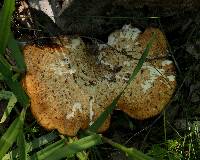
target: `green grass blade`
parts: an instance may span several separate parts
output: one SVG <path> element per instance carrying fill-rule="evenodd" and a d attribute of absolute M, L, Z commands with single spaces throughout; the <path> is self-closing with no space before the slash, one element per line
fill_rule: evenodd
<path fill-rule="evenodd" d="M 116 107 L 117 103 L 120 98 L 124 93 L 125 90 L 129 85 L 135 78 L 138 73 L 142 67 L 148 55 L 150 49 L 155 38 L 156 33 L 153 33 L 153 35 L 149 41 L 139 61 L 131 75 L 126 85 L 119 95 L 118 95 L 106 109 L 105 111 L 101 113 L 101 114 L 97 119 L 88 129 L 89 131 L 93 132 L 97 132 L 97 131 L 102 125 L 107 118 L 112 112 Z"/>
<path fill-rule="evenodd" d="M 12 91 L 16 96 L 18 101 L 20 102 L 22 106 L 27 107 L 29 104 L 29 99 L 25 92 L 24 91 L 21 85 L 17 80 L 13 80 L 7 77 L 5 77 L 5 81 Z"/>
<path fill-rule="evenodd" d="M 10 126 L 6 131 L 2 137 L 1 136 L 0 143 L 0 147 L 1 145 L 0 152 L 0 159 L 2 159 L 9 149 L 13 144 L 16 140 L 20 130 L 23 127 L 26 110 L 26 107 L 25 109 L 24 107 L 20 115 L 20 116 L 15 119 Z"/>
<path fill-rule="evenodd" d="M 52 132 L 53 133 L 50 133 L 46 135 L 44 135 L 38 138 L 33 140 L 32 142 L 26 143 L 26 152 L 28 153 L 34 150 L 35 149 L 36 149 L 43 146 L 43 145 L 47 144 L 51 142 L 57 138 L 58 138 L 58 135 L 57 134 Z M 7 154 L 4 156 L 2 160 L 6 160 L 10 159 L 15 158 L 18 156 L 19 150 L 21 148 L 17 148 L 17 149 L 11 151 Z"/>
<path fill-rule="evenodd" d="M 4 3 L 1 11 L 0 18 L 1 25 L 0 30 L 0 54 L 4 54 L 5 48 L 6 48 L 10 33 L 10 29 L 12 17 L 13 12 L 15 9 L 15 0 L 4 0 Z"/>
<path fill-rule="evenodd" d="M 21 73 L 25 72 L 26 64 L 25 66 L 23 55 L 22 57 L 21 51 L 18 45 L 16 40 L 14 38 L 12 33 L 11 32 L 8 43 L 8 48 L 11 49 L 11 53 L 13 58 L 15 59 L 17 67 Z"/>
<path fill-rule="evenodd" d="M 67 158 L 73 157 L 76 153 L 80 152 L 97 145 L 102 144 L 101 136 L 97 134 L 93 134 L 93 135 L 85 137 L 81 139 L 69 144 L 65 146 L 61 149 L 59 151 L 60 154 L 59 155 L 60 157 L 58 158 L 62 158 L 69 157 Z"/>
<path fill-rule="evenodd" d="M 0 72 L 0 81 L 4 80 L 4 78 L 2 74 Z"/>
<path fill-rule="evenodd" d="M 0 23 L 1 21 L 0 33 L 0 72 L 3 78 L 7 84 L 11 89 L 16 96 L 18 100 L 24 107 L 28 106 L 29 102 L 27 95 L 26 95 L 18 81 L 12 79 L 13 74 L 12 73 L 12 69 L 11 65 L 7 62 L 3 56 L 4 52 L 8 42 L 10 35 L 10 29 L 12 17 L 12 14 L 15 8 L 15 0 L 5 0 L 4 3 L 4 4 L 0 13 Z M 16 58 L 20 59 L 19 57 Z M 14 48 L 16 49 L 15 46 Z M 19 61 L 21 60 L 16 60 Z M 23 66 L 22 64 L 21 67 Z"/>
<path fill-rule="evenodd" d="M 44 135 L 36 139 L 29 143 L 27 143 L 26 147 L 28 152 L 29 152 L 42 146 L 51 142 L 57 138 L 58 138 L 58 135 L 57 134 L 52 132 L 53 133 L 50 133 L 46 135 Z"/>
<path fill-rule="evenodd" d="M 51 156 L 54 152 L 55 153 L 65 145 L 65 139 L 61 139 L 63 140 L 60 140 L 48 146 L 40 151 L 39 151 L 30 158 L 32 160 L 42 160 L 47 159 L 47 156 L 48 158 L 50 154 Z"/>
<path fill-rule="evenodd" d="M 17 101 L 17 99 L 15 95 L 13 93 L 10 98 L 6 108 L 0 122 L 0 124 L 4 122 L 5 122 L 6 118 L 9 116 L 11 111 L 14 107 Z"/>
<path fill-rule="evenodd" d="M 130 159 L 141 160 L 153 160 L 155 159 L 149 156 L 134 148 L 126 148 L 125 150 L 121 150 L 125 152 Z"/>
<path fill-rule="evenodd" d="M 28 106 L 29 102 L 28 96 L 26 94 L 22 88 L 21 84 L 16 80 L 13 80 L 12 77 L 12 73 L 5 65 L 1 63 L 1 56 L 0 58 L 0 72 L 2 73 L 3 77 L 3 78 L 9 87 L 13 92 L 16 96 L 18 100 L 21 104 L 21 105 L 25 107 L 26 106 Z"/>
<path fill-rule="evenodd" d="M 19 132 L 17 140 L 17 145 L 19 149 L 18 148 L 19 154 L 19 159 L 22 160 L 27 160 L 27 154 L 26 143 L 23 131 L 23 129 L 22 127 L 19 131 Z"/>
<path fill-rule="evenodd" d="M 128 148 L 118 143 L 114 142 L 111 140 L 105 137 L 102 137 L 102 140 L 107 143 L 118 149 L 126 154 L 129 159 L 138 160 L 153 160 L 153 158 L 148 156 L 140 151 L 136 150 L 138 149 L 132 148 Z"/>
<path fill-rule="evenodd" d="M 100 135 L 94 134 L 95 135 L 88 136 L 79 140 L 75 141 L 72 143 L 67 144 L 60 147 L 61 148 L 57 147 L 56 149 L 52 148 L 49 149 L 51 150 L 46 149 L 39 152 L 41 153 L 37 153 L 37 157 L 36 155 L 31 159 L 37 160 L 35 159 L 40 160 L 44 159 L 53 160 L 58 160 L 64 158 L 69 158 L 73 157 L 77 153 L 87 149 L 91 147 L 102 143 Z"/>
<path fill-rule="evenodd" d="M 106 109 L 105 111 L 101 113 L 101 114 L 94 123 L 90 126 L 88 130 L 92 132 L 97 132 L 97 131 L 101 126 L 110 114 L 112 113 L 116 106 L 118 101 L 123 93 L 123 90 L 112 102 Z"/>
<path fill-rule="evenodd" d="M 3 81 L 4 79 L 3 75 L 0 73 L 0 81 Z"/>
<path fill-rule="evenodd" d="M 87 160 L 88 158 L 88 153 L 86 151 L 82 151 L 75 154 L 77 155 L 72 158 L 75 158 L 76 157 L 80 160 Z M 69 143 L 72 143 L 78 140 L 78 138 L 76 137 L 71 137 L 73 138 L 69 137 L 68 138 Z"/>
<path fill-rule="evenodd" d="M 3 56 L 3 55 L 0 54 L 0 69 L 1 75 L 4 77 L 2 78 L 7 77 L 11 77 L 12 75 L 12 69 L 11 65 L 7 62 Z"/>
<path fill-rule="evenodd" d="M 83 152 L 78 152 L 76 155 L 76 157 L 80 160 L 88 160 L 88 156 L 89 154 L 85 151 L 81 151 Z"/>
<path fill-rule="evenodd" d="M 127 85 L 131 85 L 130 84 L 136 77 L 136 76 L 141 69 L 147 57 L 152 46 L 153 42 L 155 39 L 156 33 L 153 33 L 153 34 L 146 46 L 144 51 L 139 61 L 130 77 L 124 90 L 129 86 Z"/>
<path fill-rule="evenodd" d="M 0 93 L 0 101 L 2 99 L 6 99 L 7 100 L 11 98 L 9 97 L 11 97 L 13 93 L 9 91 L 1 90 Z"/>
<path fill-rule="evenodd" d="M 0 71 L 2 75 L 4 80 L 13 92 L 22 106 L 27 107 L 29 103 L 29 101 L 28 97 L 22 88 L 20 83 L 15 79 L 11 78 L 13 77 L 12 70 L 11 72 L 12 69 L 7 63 L 5 59 L 4 59 L 2 55 L 0 55 Z"/>

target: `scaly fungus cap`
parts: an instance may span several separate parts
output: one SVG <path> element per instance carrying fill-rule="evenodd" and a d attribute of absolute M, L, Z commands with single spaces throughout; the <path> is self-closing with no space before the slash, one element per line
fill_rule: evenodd
<path fill-rule="evenodd" d="M 80 38 L 70 38 L 64 37 L 60 38 L 62 42 L 58 41 L 56 45 L 52 46 L 47 46 L 27 45 L 24 49 L 24 55 L 27 68 L 27 72 L 22 82 L 31 100 L 31 110 L 34 116 L 41 125 L 47 129 L 57 129 L 60 133 L 72 136 L 76 135 L 78 130 L 88 128 L 106 108 L 121 91 L 126 84 L 133 70 L 142 54 L 145 47 L 153 32 L 158 33 L 149 54 L 147 62 L 145 62 L 141 70 L 134 81 L 130 84 L 125 93 L 118 102 L 118 106 L 120 109 L 136 119 L 145 119 L 159 114 L 171 98 L 176 86 L 174 66 L 172 61 L 168 60 L 167 55 L 166 39 L 160 30 L 152 28 L 147 29 L 143 34 L 136 28 L 134 28 L 129 25 L 125 25 L 122 29 L 111 33 L 108 39 L 108 45 L 99 44 L 99 52 L 95 55 L 89 52 Z M 110 117 L 108 118 L 99 130 L 100 132 L 104 131 L 109 127 Z"/>

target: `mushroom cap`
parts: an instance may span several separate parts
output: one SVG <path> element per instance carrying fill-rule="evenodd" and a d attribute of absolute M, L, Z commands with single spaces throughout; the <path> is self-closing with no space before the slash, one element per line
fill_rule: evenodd
<path fill-rule="evenodd" d="M 134 81 L 130 84 L 125 93 L 120 99 L 117 106 L 132 117 L 139 119 L 145 119 L 159 114 L 171 97 L 175 89 L 176 84 L 174 66 L 172 62 L 165 57 L 152 60 L 158 56 L 166 56 L 167 50 L 165 37 L 160 30 L 152 28 L 147 29 L 143 34 L 138 29 L 134 28 L 129 25 L 125 25 L 122 29 L 114 32 L 108 37 L 108 45 L 103 45 L 99 44 L 99 52 L 95 55 L 90 53 L 81 39 L 77 38 L 61 37 L 61 43 L 59 40 L 56 45 L 46 46 L 28 45 L 23 49 L 25 61 L 27 68 L 27 72 L 22 82 L 31 100 L 31 110 L 34 116 L 41 125 L 47 129 L 57 129 L 60 133 L 72 136 L 76 135 L 78 130 L 88 128 L 122 90 L 142 54 L 145 47 L 153 32 L 158 33 L 149 54 L 147 62 L 145 62 L 141 70 Z M 109 126 L 110 120 L 109 116 L 100 129 L 99 132 L 105 131 Z"/>
<path fill-rule="evenodd" d="M 143 34 L 138 29 L 134 28 L 129 25 L 125 25 L 121 30 L 116 31 L 112 33 L 108 39 L 108 44 L 112 47 L 105 47 L 100 51 L 101 59 L 103 59 L 103 64 L 107 64 L 110 68 L 121 67 L 120 71 L 115 74 L 116 80 L 116 91 L 122 89 L 119 86 L 125 85 L 137 64 L 139 59 L 143 53 L 145 48 L 154 31 L 156 35 L 154 39 L 146 61 L 138 74 L 125 91 L 125 93 L 118 102 L 118 107 L 123 111 L 133 118 L 143 120 L 154 116 L 160 113 L 163 109 L 168 103 L 176 88 L 175 69 L 174 65 L 172 61 L 168 59 L 167 50 L 167 43 L 166 39 L 164 35 L 159 29 L 153 28 L 147 28 Z M 117 48 L 118 51 L 113 50 Z"/>
<path fill-rule="evenodd" d="M 64 42 L 65 46 L 56 45 L 52 46 L 48 46 L 26 45 L 23 51 L 24 53 L 25 62 L 27 66 L 27 72 L 22 82 L 23 85 L 28 94 L 31 99 L 31 110 L 34 116 L 43 127 L 50 130 L 57 129 L 60 133 L 72 136 L 76 135 L 78 130 L 88 128 L 104 109 L 108 105 L 112 102 L 112 98 L 104 103 L 105 107 L 103 107 L 97 102 L 99 95 L 96 95 L 96 90 L 93 86 L 96 80 L 95 74 L 93 66 L 95 61 L 88 55 L 87 55 L 85 46 L 81 39 L 77 38 L 72 39 L 62 38 L 62 42 Z M 109 127 L 110 117 L 108 118 L 99 130 L 101 132 L 105 130 Z M 98 94 L 102 94 L 106 90 L 102 89 Z M 99 98 L 99 101 L 104 101 L 103 99 Z"/>

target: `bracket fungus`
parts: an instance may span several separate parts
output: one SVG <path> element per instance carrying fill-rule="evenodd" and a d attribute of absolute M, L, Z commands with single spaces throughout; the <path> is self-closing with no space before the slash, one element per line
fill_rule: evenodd
<path fill-rule="evenodd" d="M 27 93 L 31 99 L 31 110 L 34 116 L 41 125 L 47 129 L 57 129 L 60 133 L 72 136 L 76 135 L 78 130 L 88 128 L 98 117 L 121 91 L 126 84 L 133 70 L 137 64 L 153 32 L 157 33 L 146 61 L 141 70 L 137 75 L 135 80 L 129 86 L 118 102 L 118 108 L 126 113 L 130 116 L 137 119 L 146 119 L 154 116 L 160 113 L 169 101 L 176 87 L 175 73 L 175 69 L 172 61 L 167 58 L 167 43 L 164 35 L 159 29 L 151 28 L 146 29 L 143 33 L 138 29 L 134 28 L 130 25 L 125 25 L 122 29 L 114 32 L 109 35 L 107 44 L 98 44 L 99 49 L 97 54 L 91 54 L 87 49 L 83 41 L 79 38 L 74 38 L 62 37 L 62 43 L 58 42 L 55 46 L 47 46 L 27 45 L 24 49 L 24 55 L 27 68 L 27 73 L 22 81 Z M 100 129 L 99 132 L 105 131 L 109 126 L 110 118 L 109 116 Z"/>

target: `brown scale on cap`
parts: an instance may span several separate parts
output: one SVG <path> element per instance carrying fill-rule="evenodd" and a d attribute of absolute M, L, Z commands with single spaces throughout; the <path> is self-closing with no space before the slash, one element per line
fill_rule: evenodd
<path fill-rule="evenodd" d="M 137 41 L 138 41 L 139 45 L 140 43 L 141 48 L 145 48 L 149 40 L 149 39 L 153 34 L 154 33 L 156 34 L 155 39 L 152 46 L 150 50 L 149 57 L 155 58 L 154 57 L 154 56 L 157 57 L 167 56 L 167 43 L 165 35 L 158 29 L 156 28 L 147 28 L 144 32 L 144 33 L 139 36 Z"/>
<path fill-rule="evenodd" d="M 108 41 L 109 46 L 99 44 L 99 53 L 96 55 L 89 53 L 80 38 L 70 38 L 62 37 L 63 43 L 53 46 L 45 46 L 39 47 L 35 45 L 27 45 L 24 49 L 24 55 L 27 66 L 27 73 L 23 80 L 23 85 L 31 99 L 31 110 L 34 116 L 41 125 L 49 130 L 56 129 L 63 134 L 74 136 L 79 129 L 85 129 L 89 127 L 121 91 L 126 84 L 143 51 L 153 32 L 158 33 L 150 51 L 149 59 L 161 56 L 166 56 L 167 53 L 166 40 L 162 32 L 157 29 L 151 28 L 142 33 L 138 29 L 134 28 L 129 25 L 125 25 L 122 29 L 114 32 L 109 36 Z M 130 84 L 125 93 L 118 102 L 118 107 L 132 117 L 138 119 L 144 119 L 158 115 L 171 98 L 176 86 L 174 66 L 172 62 L 166 58 L 161 59 L 146 61 L 134 81 Z M 109 127 L 110 121 L 110 116 L 98 131 L 100 132 L 104 131 Z"/>

